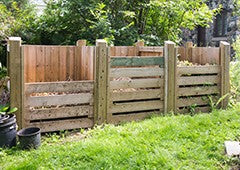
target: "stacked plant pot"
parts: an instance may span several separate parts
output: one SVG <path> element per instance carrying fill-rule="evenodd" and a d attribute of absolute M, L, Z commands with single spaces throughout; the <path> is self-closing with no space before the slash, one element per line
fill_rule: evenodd
<path fill-rule="evenodd" d="M 0 115 L 0 147 L 9 147 L 16 146 L 16 137 L 17 129 L 16 118 L 14 114 L 7 114 L 5 115 Z"/>

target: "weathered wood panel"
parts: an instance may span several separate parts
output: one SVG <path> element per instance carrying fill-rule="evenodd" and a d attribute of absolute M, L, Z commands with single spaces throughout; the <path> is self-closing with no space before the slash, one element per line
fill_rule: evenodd
<path fill-rule="evenodd" d="M 215 65 L 211 66 L 191 66 L 181 67 L 177 67 L 177 71 L 179 75 L 184 75 L 199 74 L 219 74 L 220 72 L 221 66 L 217 65 L 213 66 Z"/>
<path fill-rule="evenodd" d="M 137 47 L 135 46 L 112 46 L 114 47 L 109 47 L 110 49 L 110 56 L 114 56 L 112 57 L 117 56 L 135 56 L 139 55 L 137 53 Z"/>
<path fill-rule="evenodd" d="M 78 106 L 70 107 L 54 108 L 50 108 L 33 110 L 29 110 L 28 114 L 29 116 L 25 119 L 30 120 L 41 120 L 48 119 L 65 118 L 76 117 L 80 116 L 84 116 L 93 117 L 93 107 L 88 105 L 86 106 Z"/>
<path fill-rule="evenodd" d="M 191 111 L 194 111 L 194 113 L 200 113 L 198 112 L 205 113 L 209 113 L 211 111 L 211 107 L 205 106 L 207 107 L 196 107 Z M 178 109 L 177 112 L 181 114 L 187 114 L 191 112 L 190 109 L 191 108 L 185 108 L 181 109 Z"/>
<path fill-rule="evenodd" d="M 116 124 L 118 124 L 124 122 L 138 121 L 143 120 L 146 118 L 150 117 L 152 115 L 157 114 L 159 113 L 153 112 L 144 112 L 142 113 L 132 114 L 120 115 L 116 115 L 112 116 L 109 123 Z"/>
<path fill-rule="evenodd" d="M 112 93 L 112 95 L 110 96 L 112 96 L 111 100 L 114 101 L 121 101 L 132 100 L 149 99 L 163 98 L 163 88 L 162 90 L 156 89 L 152 89 L 150 90 L 139 90 L 131 92 L 122 92 Z"/>
<path fill-rule="evenodd" d="M 202 97 L 196 97 L 182 98 L 178 99 L 177 103 L 177 107 L 183 107 L 197 105 L 197 106 L 202 105 L 206 105 L 210 104 L 210 101 L 208 97 L 206 96 Z"/>
<path fill-rule="evenodd" d="M 143 111 L 149 110 L 162 109 L 163 107 L 163 102 L 159 100 L 160 101 L 149 101 L 137 102 L 121 103 L 115 103 L 110 106 L 110 112 L 113 113 L 122 113 L 126 112 Z"/>
<path fill-rule="evenodd" d="M 25 90 L 27 94 L 36 93 L 54 92 L 60 92 L 71 93 L 83 91 L 93 91 L 93 81 L 78 81 L 74 82 L 51 82 L 33 83 L 26 83 L 25 86 Z"/>
<path fill-rule="evenodd" d="M 51 82 L 55 81 L 78 80 L 93 80 L 93 69 L 94 61 L 95 47 L 81 46 L 82 47 L 74 46 L 52 46 L 24 45 L 23 47 L 25 63 L 25 82 Z"/>
<path fill-rule="evenodd" d="M 112 90 L 117 89 L 134 88 L 145 88 L 158 87 L 162 87 L 163 85 L 163 79 L 155 78 L 157 79 L 141 79 L 125 80 L 120 80 L 122 81 L 115 80 L 110 82 L 110 89 Z"/>
<path fill-rule="evenodd" d="M 119 57 L 115 57 L 111 59 L 111 66 L 114 67 L 119 66 L 132 67 L 143 66 L 147 66 L 160 65 L 158 66 L 163 67 L 164 63 L 164 58 L 162 57 L 150 57 L 142 58 L 133 56 L 129 57 L 121 57 L 117 56 Z"/>
<path fill-rule="evenodd" d="M 200 87 L 196 86 L 198 87 L 187 87 L 179 88 L 178 91 L 178 96 L 190 96 L 205 95 L 216 94 L 220 93 L 220 87 L 218 86 L 207 86 L 203 87 L 199 86 Z"/>
<path fill-rule="evenodd" d="M 74 119 L 66 120 L 50 121 L 42 122 L 30 123 L 29 122 L 28 127 L 36 126 L 34 127 L 39 127 L 41 130 L 41 132 L 51 132 L 63 130 L 77 129 L 80 128 L 89 128 L 93 127 L 93 120 L 88 118 L 82 118 L 80 119 Z"/>
<path fill-rule="evenodd" d="M 81 93 L 77 94 L 69 94 L 63 95 L 49 96 L 45 96 L 29 97 L 27 98 L 26 105 L 28 105 L 31 107 L 51 106 L 71 105 L 76 104 L 84 104 L 93 102 L 92 99 L 92 94 L 90 93 Z"/>
<path fill-rule="evenodd" d="M 217 76 L 213 75 L 215 76 L 193 76 L 185 77 L 181 77 L 178 79 L 178 83 L 177 84 L 181 86 L 182 85 L 201 85 L 199 84 L 205 85 L 212 84 L 216 84 L 220 82 L 219 76 L 215 75 Z"/>
<path fill-rule="evenodd" d="M 158 76 L 162 76 L 164 75 L 164 71 L 163 68 L 156 67 L 154 68 L 112 68 L 110 71 L 110 76 L 111 78 L 126 77 L 145 77 L 152 76 L 150 77 Z"/>
<path fill-rule="evenodd" d="M 219 50 L 220 52 L 219 48 L 215 47 L 195 47 L 193 48 L 192 49 L 192 60 L 191 62 L 196 63 L 203 64 L 201 65 L 208 64 L 219 64 Z"/>

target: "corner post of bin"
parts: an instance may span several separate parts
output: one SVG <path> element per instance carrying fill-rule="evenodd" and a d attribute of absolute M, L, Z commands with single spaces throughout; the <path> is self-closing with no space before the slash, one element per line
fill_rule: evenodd
<path fill-rule="evenodd" d="M 227 107 L 229 100 L 230 87 L 230 44 L 226 42 L 222 41 L 220 43 L 220 64 L 221 68 L 220 83 L 221 90 L 220 93 L 220 97 L 224 97 L 222 101 L 221 102 L 221 108 L 225 109 Z"/>
<path fill-rule="evenodd" d="M 143 40 L 139 40 L 135 43 L 136 51 L 136 56 L 141 56 L 141 51 L 140 49 L 142 46 L 143 48 L 145 44 Z"/>
<path fill-rule="evenodd" d="M 95 65 L 95 72 L 94 81 L 95 79 L 94 88 L 94 123 L 99 125 L 105 123 L 106 123 L 107 118 L 108 106 L 108 70 L 108 53 L 107 42 L 104 40 L 96 40 L 96 46 Z"/>
<path fill-rule="evenodd" d="M 171 112 L 176 112 L 176 101 L 177 99 L 176 94 L 177 82 L 176 78 L 177 64 L 177 50 L 175 47 L 175 43 L 170 41 L 165 41 L 164 48 L 164 112 L 165 114 Z"/>
<path fill-rule="evenodd" d="M 15 107 L 18 109 L 15 114 L 16 114 L 17 123 L 20 129 L 21 127 L 22 129 L 24 122 L 23 118 L 24 106 L 24 60 L 23 51 L 21 47 L 21 38 L 19 37 L 10 37 L 9 40 L 9 66 L 10 86 L 10 106 L 11 108 Z"/>

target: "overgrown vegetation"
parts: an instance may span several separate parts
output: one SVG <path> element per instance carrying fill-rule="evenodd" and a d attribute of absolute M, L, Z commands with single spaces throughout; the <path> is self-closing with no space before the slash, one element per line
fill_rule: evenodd
<path fill-rule="evenodd" d="M 230 158 L 224 155 L 224 140 L 239 140 L 240 128 L 240 105 L 227 111 L 214 111 L 210 114 L 199 114 L 194 116 L 186 115 L 159 117 L 154 117 L 139 123 L 130 123 L 116 127 L 112 125 L 107 125 L 103 128 L 100 127 L 87 132 L 87 138 L 81 140 L 85 133 L 74 137 L 68 137 L 64 138 L 54 135 L 44 139 L 43 145 L 38 150 L 26 151 L 22 151 L 16 148 L 0 151 L 0 166 L 4 169 L 100 169 L 228 169 L 233 166 L 239 167 L 240 161 L 236 158 Z"/>
<path fill-rule="evenodd" d="M 231 96 L 232 100 L 231 101 L 232 104 L 235 104 L 240 101 L 240 38 L 239 36 L 233 45 L 233 47 L 235 51 L 235 55 L 234 60 L 230 63 L 230 67 L 231 85 Z"/>

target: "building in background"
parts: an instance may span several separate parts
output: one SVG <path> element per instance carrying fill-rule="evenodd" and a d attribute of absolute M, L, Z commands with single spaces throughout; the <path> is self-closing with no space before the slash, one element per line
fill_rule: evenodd
<path fill-rule="evenodd" d="M 217 8 L 221 3 L 222 5 L 222 10 L 214 19 L 213 23 L 210 24 L 210 27 L 207 28 L 199 26 L 199 27 L 192 31 L 187 30 L 183 30 L 183 40 L 184 42 L 189 41 L 191 41 L 199 46 L 219 46 L 219 42 L 222 41 L 227 41 L 231 43 L 232 43 L 234 39 L 236 39 L 237 35 L 240 35 L 240 33 L 238 29 L 238 22 L 239 18 L 238 17 L 233 15 L 234 9 L 235 9 L 234 5 L 233 0 L 209 0 L 208 4 L 210 8 Z"/>

